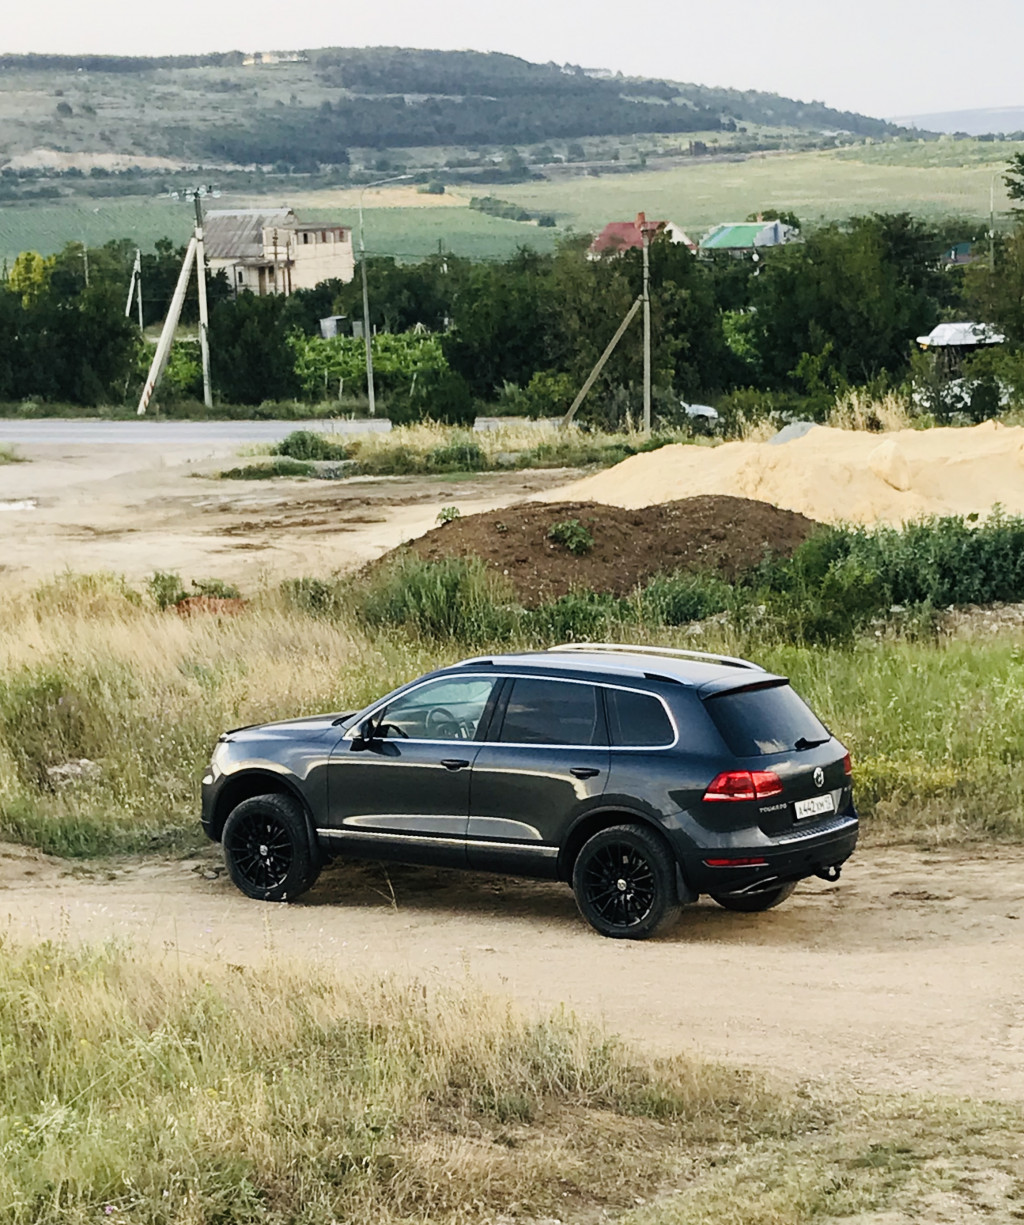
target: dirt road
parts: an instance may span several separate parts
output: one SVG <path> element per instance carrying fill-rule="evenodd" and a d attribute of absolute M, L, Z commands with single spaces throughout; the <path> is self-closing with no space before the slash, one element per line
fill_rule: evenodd
<path fill-rule="evenodd" d="M 678 927 L 660 939 L 638 944 L 603 939 L 584 926 L 566 887 L 472 874 L 368 865 L 333 866 L 301 903 L 275 907 L 246 900 L 224 877 L 216 853 L 184 862 L 157 861 L 102 870 L 77 868 L 12 846 L 0 849 L 0 931 L 18 939 L 124 940 L 161 958 L 250 964 L 270 954 L 356 973 L 394 972 L 437 983 L 465 977 L 532 1007 L 566 1006 L 658 1051 L 690 1050 L 744 1065 L 773 1069 L 796 1080 L 824 1079 L 855 1089 L 938 1092 L 1024 1101 L 1024 850 L 1013 848 L 925 851 L 906 848 L 860 849 L 838 885 L 807 881 L 783 907 L 759 916 L 731 915 L 706 900 L 685 911 Z"/>
<path fill-rule="evenodd" d="M 215 478 L 219 470 L 236 465 L 239 448 L 258 435 L 232 428 L 266 423 L 208 423 L 218 428 L 199 432 L 196 423 L 180 423 L 181 431 L 150 432 L 152 443 L 89 442 L 92 434 L 71 422 L 62 436 L 59 423 L 47 422 L 48 434 L 66 441 L 22 441 L 0 422 L 0 442 L 16 441 L 16 452 L 30 462 L 0 466 L 0 570 L 6 582 L 31 584 L 64 568 L 80 572 L 109 570 L 140 582 L 157 570 L 179 572 L 184 579 L 215 577 L 236 583 L 248 592 L 261 580 L 355 568 L 434 526 L 441 506 L 456 504 L 464 514 L 502 507 L 565 482 L 579 472 L 564 469 L 418 478 L 357 478 L 339 482 L 310 480 L 226 481 Z M 283 437 L 294 423 L 270 423 L 272 437 Z M 112 426 L 111 436 L 130 428 L 121 423 L 99 423 Z"/>

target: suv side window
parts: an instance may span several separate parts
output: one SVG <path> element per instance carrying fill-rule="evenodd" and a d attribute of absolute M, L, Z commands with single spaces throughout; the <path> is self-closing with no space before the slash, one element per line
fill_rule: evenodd
<path fill-rule="evenodd" d="M 605 688 L 605 694 L 607 698 L 610 741 L 613 746 L 628 747 L 668 747 L 675 741 L 675 732 L 662 702 L 654 695 L 614 688 Z"/>
<path fill-rule="evenodd" d="M 377 716 L 379 734 L 386 738 L 429 740 L 473 740 L 476 736 L 495 683 L 492 678 L 457 677 L 441 679 L 419 686 L 397 698 Z"/>
<path fill-rule="evenodd" d="M 552 679 L 519 677 L 513 681 L 498 739 L 504 743 L 558 745 L 593 745 L 606 743 L 598 691 L 595 685 Z"/>

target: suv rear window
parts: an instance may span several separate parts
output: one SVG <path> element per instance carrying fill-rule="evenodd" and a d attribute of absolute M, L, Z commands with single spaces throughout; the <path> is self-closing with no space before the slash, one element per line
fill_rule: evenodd
<path fill-rule="evenodd" d="M 674 730 L 663 705 L 659 699 L 652 695 L 607 687 L 606 693 L 611 742 L 612 746 L 635 747 L 664 747 L 672 744 L 675 738 Z"/>
<path fill-rule="evenodd" d="M 775 754 L 795 749 L 798 741 L 823 742 L 830 738 L 830 733 L 787 683 L 730 691 L 707 698 L 705 705 L 714 723 L 731 751 L 739 758 Z"/>
<path fill-rule="evenodd" d="M 548 679 L 518 678 L 514 680 L 498 740 L 507 743 L 557 745 L 589 745 L 605 743 L 596 687 L 590 684 Z"/>

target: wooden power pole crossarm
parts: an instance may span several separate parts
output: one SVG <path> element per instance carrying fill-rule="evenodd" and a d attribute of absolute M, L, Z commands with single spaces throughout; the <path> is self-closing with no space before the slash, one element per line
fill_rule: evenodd
<path fill-rule="evenodd" d="M 577 411 L 631 322 L 639 310 L 644 298 L 640 296 L 634 302 L 577 395 L 561 423 L 562 428 L 569 427 Z"/>

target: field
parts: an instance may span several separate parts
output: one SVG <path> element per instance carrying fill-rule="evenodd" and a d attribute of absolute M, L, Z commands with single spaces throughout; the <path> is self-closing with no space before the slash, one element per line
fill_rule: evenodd
<path fill-rule="evenodd" d="M 740 219 L 766 208 L 792 209 L 805 225 L 872 211 L 907 211 L 929 219 L 957 215 L 973 221 L 988 216 L 990 187 L 994 186 L 997 214 L 1009 207 L 1001 174 L 1015 145 L 993 143 L 945 142 L 873 146 L 841 151 L 759 155 L 743 160 L 695 160 L 676 167 L 614 175 L 567 177 L 543 182 L 481 187 L 480 193 L 498 195 L 535 212 L 555 214 L 558 229 L 547 229 L 487 216 L 468 208 L 469 187 L 456 188 L 442 204 L 409 188 L 367 193 L 364 203 L 366 249 L 371 253 L 416 261 L 443 249 L 475 259 L 505 259 L 523 244 L 548 251 L 564 231 L 598 231 L 608 220 L 633 217 L 638 211 L 674 220 L 696 238 L 719 221 Z M 114 238 L 131 237 L 146 249 L 164 235 L 183 243 L 189 234 L 188 206 L 157 195 L 150 197 L 70 199 L 65 201 L 0 206 L 0 259 L 12 260 L 23 249 L 52 253 L 71 240 L 96 245 Z M 351 189 L 303 190 L 300 180 L 285 183 L 270 196 L 226 193 L 214 206 L 228 208 L 289 204 L 310 219 L 338 219 L 355 227 L 358 220 L 358 192 Z"/>
<path fill-rule="evenodd" d="M 995 173 L 996 209 L 1002 212 L 1007 206 L 1001 174 L 1006 157 L 995 155 L 990 163 L 915 165 L 903 161 L 903 148 L 916 152 L 919 146 L 885 146 L 879 154 L 898 148 L 901 155 L 894 163 L 874 160 L 874 150 L 757 155 L 739 162 L 695 161 L 675 169 L 642 172 L 630 175 L 511 185 L 499 193 L 528 209 L 554 213 L 558 224 L 582 230 L 600 229 L 608 220 L 631 218 L 641 209 L 652 217 L 672 219 L 696 239 L 716 222 L 742 219 L 768 207 L 794 211 L 805 225 L 872 211 L 907 211 L 929 219 L 953 215 L 975 218 L 988 214 L 990 184 Z M 995 146 L 970 143 L 973 149 L 991 150 Z"/>
<path fill-rule="evenodd" d="M 12 261 L 21 250 L 35 250 L 45 255 L 59 250 L 68 242 L 84 242 L 92 246 L 127 236 L 147 250 L 162 236 L 184 244 L 191 231 L 190 206 L 164 197 L 70 200 L 62 203 L 38 203 L 0 206 L 0 260 Z M 544 250 L 552 248 L 557 231 L 488 216 L 467 207 L 435 206 L 374 207 L 371 195 L 363 212 L 366 246 L 370 255 L 393 255 L 406 260 L 420 260 L 438 251 L 440 243 L 445 250 L 476 259 L 502 259 L 511 256 L 521 244 Z M 344 205 L 332 207 L 325 202 L 326 192 L 318 191 L 309 195 L 309 205 L 301 193 L 290 192 L 262 201 L 264 206 L 286 203 L 295 207 L 303 218 L 339 220 L 355 228 L 359 217 L 350 192 L 343 193 Z M 215 206 L 233 208 L 258 205 L 258 199 L 224 197 Z"/>

